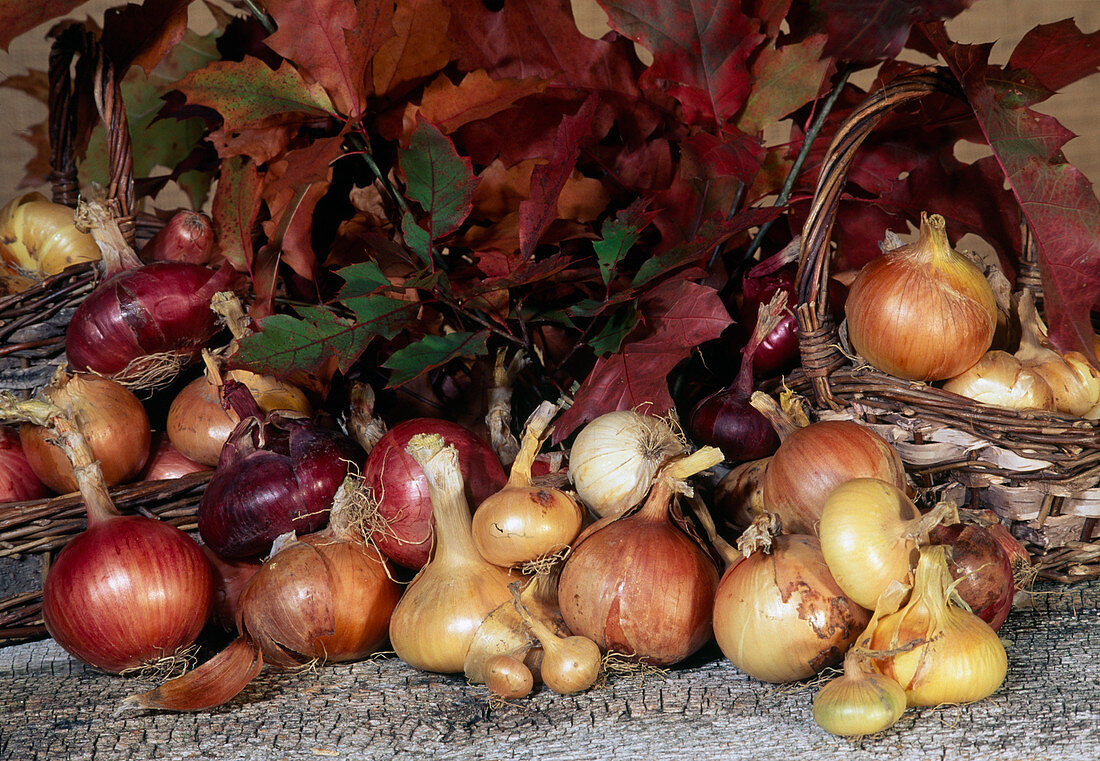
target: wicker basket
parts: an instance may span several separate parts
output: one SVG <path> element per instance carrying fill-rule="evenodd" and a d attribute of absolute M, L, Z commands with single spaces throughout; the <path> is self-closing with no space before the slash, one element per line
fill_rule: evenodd
<path fill-rule="evenodd" d="M 78 202 L 77 159 L 82 93 L 91 93 L 107 135 L 109 180 L 105 188 L 105 204 L 129 244 L 135 243 L 134 188 L 131 143 L 122 97 L 114 68 L 95 35 L 86 26 L 70 22 L 57 31 L 49 57 L 49 107 L 48 128 L 51 145 L 51 183 L 52 201 L 75 208 Z M 27 290 L 0 298 L 0 388 L 28 395 L 45 385 L 64 360 L 64 332 L 73 312 L 100 279 L 99 263 L 84 261 L 46 278 Z"/>
<path fill-rule="evenodd" d="M 802 232 L 797 289 L 802 365 L 788 383 L 807 394 L 821 418 L 848 417 L 875 429 L 895 445 L 918 485 L 939 498 L 949 498 L 966 507 L 993 509 L 1031 551 L 1041 576 L 1062 581 L 1100 577 L 1100 536 L 1094 536 L 1100 512 L 1100 423 L 1051 412 L 1011 410 L 979 403 L 924 383 L 905 381 L 856 362 L 843 349 L 843 335 L 828 317 L 826 304 L 831 232 L 845 181 L 858 147 L 886 114 L 934 92 L 960 93 L 949 74 L 940 68 L 926 68 L 901 77 L 870 95 L 841 127 L 827 151 L 809 213 Z M 1027 267 L 1029 250 L 1018 286 L 1036 287 L 1034 267 Z"/>

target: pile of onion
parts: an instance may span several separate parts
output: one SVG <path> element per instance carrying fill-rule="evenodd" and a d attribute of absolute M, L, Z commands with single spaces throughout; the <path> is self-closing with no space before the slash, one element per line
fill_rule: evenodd
<path fill-rule="evenodd" d="M 358 534 L 352 522 L 357 480 L 349 477 L 336 497 L 332 523 L 324 531 L 295 538 L 292 533 L 281 539 L 272 555 L 250 577 L 238 599 L 237 618 L 240 636 L 222 652 L 201 666 L 146 693 L 128 696 L 123 705 L 173 710 L 198 710 L 223 704 L 237 695 L 259 672 L 264 662 L 287 670 L 318 662 L 344 662 L 362 659 L 376 651 L 386 640 L 389 621 L 402 592 L 381 554 Z"/>
<path fill-rule="evenodd" d="M 181 530 L 153 518 L 120 515 L 110 497 L 99 466 L 76 421 L 66 411 L 47 401 L 17 402 L 7 394 L 0 401 L 0 411 L 6 419 L 22 418 L 52 431 L 68 458 L 87 512 L 87 529 L 70 541 L 51 564 L 43 586 L 42 615 L 48 632 L 65 650 L 82 661 L 107 672 L 118 673 L 177 655 L 195 641 L 210 616 L 213 598 L 213 574 L 199 545 Z"/>

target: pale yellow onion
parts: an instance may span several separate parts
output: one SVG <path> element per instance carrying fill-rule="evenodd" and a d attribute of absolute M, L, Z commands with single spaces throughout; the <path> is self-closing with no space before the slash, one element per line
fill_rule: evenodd
<path fill-rule="evenodd" d="M 657 471 L 671 458 L 685 451 L 685 445 L 667 420 L 627 409 L 604 414 L 591 421 L 578 433 L 570 450 L 569 475 L 582 502 L 600 517 L 615 516 L 641 502 L 650 489 Z"/>
<path fill-rule="evenodd" d="M 826 684 L 815 697 L 812 710 L 815 721 L 822 728 L 835 735 L 849 737 L 858 737 L 879 732 L 893 725 L 902 715 L 908 703 L 904 690 L 894 679 L 866 670 L 862 665 L 858 647 L 849 648 L 844 663 L 844 673 Z"/>
<path fill-rule="evenodd" d="M 738 668 L 753 677 L 765 681 L 779 683 L 807 678 L 839 660 L 867 624 L 869 613 L 844 594 L 827 568 L 817 537 L 805 535 L 781 535 L 772 539 L 770 553 L 759 548 L 729 568 L 719 583 L 714 602 L 713 623 L 715 638 L 724 655 Z"/>
<path fill-rule="evenodd" d="M 1053 393 L 1049 385 L 1040 374 L 1029 368 L 1024 367 L 1014 355 L 998 350 L 990 350 L 972 367 L 944 383 L 943 389 L 985 404 L 1020 410 L 1030 409 L 1049 410 L 1054 408 Z"/>
<path fill-rule="evenodd" d="M 905 583 L 912 569 L 913 553 L 932 527 L 943 521 L 951 510 L 951 503 L 942 503 L 923 517 L 904 492 L 895 485 L 874 478 L 855 478 L 833 489 L 825 500 L 818 529 L 823 555 L 837 583 L 847 595 L 865 608 L 874 609 L 880 595 L 893 581 Z"/>
<path fill-rule="evenodd" d="M 889 251 L 868 263 L 853 280 L 845 306 L 848 337 L 853 348 L 874 367 L 904 379 L 930 381 L 954 377 L 978 361 L 991 346 L 998 312 L 993 291 L 983 273 L 974 263 L 951 248 L 942 216 L 922 214 L 918 241 Z"/>
<path fill-rule="evenodd" d="M 513 578 L 507 570 L 488 563 L 478 553 L 472 539 L 469 508 L 465 497 L 457 450 L 437 434 L 418 434 L 410 440 L 407 451 L 421 466 L 427 479 L 432 508 L 435 542 L 431 557 L 410 583 L 393 613 L 390 623 L 390 639 L 397 656 L 419 670 L 445 673 L 462 673 L 467 654 L 480 626 L 497 607 L 513 599 L 508 587 Z"/>
<path fill-rule="evenodd" d="M 933 545 L 921 548 L 910 600 L 900 610 L 880 617 L 876 614 L 860 644 L 866 644 L 875 654 L 875 666 L 879 672 L 897 681 L 905 689 L 909 706 L 931 706 L 974 702 L 990 695 L 998 689 L 1007 674 L 1007 654 L 995 631 L 978 616 L 950 602 L 948 598 L 952 582 L 944 545 Z"/>
<path fill-rule="evenodd" d="M 1030 290 L 1025 289 L 1021 293 L 1017 305 L 1021 327 L 1020 345 L 1014 356 L 1024 365 L 1042 376 L 1052 390 L 1054 401 L 1054 409 L 1078 417 L 1086 415 L 1100 400 L 1100 376 L 1083 355 L 1072 351 L 1069 359 L 1044 342 L 1046 331 L 1035 305 L 1034 297 Z"/>
<path fill-rule="evenodd" d="M 51 202 L 38 193 L 29 193 L 11 200 L 0 212 L 0 256 L 7 265 L 21 272 L 40 277 L 55 274 L 74 263 L 100 260 L 101 253 L 91 234 L 79 231 L 74 225 L 74 210 L 64 205 Z"/>

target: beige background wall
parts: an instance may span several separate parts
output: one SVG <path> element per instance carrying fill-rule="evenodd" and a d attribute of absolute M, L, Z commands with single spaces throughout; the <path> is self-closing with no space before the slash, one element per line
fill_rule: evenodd
<path fill-rule="evenodd" d="M 976 0 L 973 6 L 949 24 L 949 31 L 955 40 L 977 43 L 998 40 L 992 56 L 996 62 L 1003 62 L 1025 32 L 1037 24 L 1073 18 L 1084 32 L 1100 30 L 1100 0 Z M 1071 86 L 1039 107 L 1057 118 L 1079 136 L 1066 146 L 1066 156 L 1096 184 L 1100 179 L 1100 74 Z M 19 137 L 29 126 L 45 118 L 45 108 L 24 94 L 5 88 L 0 92 L 0 205 L 13 196 L 24 174 L 23 168 L 32 152 L 28 144 Z M 7 53 L 0 51 L 0 79 L 23 73 L 30 67 L 45 69 L 48 49 L 43 39 L 49 23 L 14 41 Z M 101 19 L 104 9 L 120 5 L 124 0 L 93 0 L 76 11 L 80 18 L 89 15 Z M 193 3 L 191 24 L 201 29 L 210 22 L 208 13 L 200 3 Z M 573 0 L 578 7 L 592 0 Z M 46 186 L 34 188 L 48 193 Z"/>

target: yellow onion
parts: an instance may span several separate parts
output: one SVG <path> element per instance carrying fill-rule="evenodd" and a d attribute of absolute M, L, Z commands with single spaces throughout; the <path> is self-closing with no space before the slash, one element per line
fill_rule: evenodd
<path fill-rule="evenodd" d="M 668 420 L 630 410 L 621 410 L 604 414 L 591 421 L 578 433 L 570 450 L 569 475 L 582 502 L 601 517 L 618 515 L 641 502 L 648 492 L 659 469 L 671 458 L 684 452 L 686 447 Z"/>
<path fill-rule="evenodd" d="M 848 596 L 864 607 L 874 609 L 880 594 L 894 581 L 905 584 L 912 569 L 913 555 L 918 545 L 927 540 L 928 532 L 946 518 L 953 510 L 951 503 L 943 502 L 923 517 L 904 492 L 895 485 L 871 478 L 856 478 L 848 481 L 834 489 L 825 501 L 818 530 L 823 554 L 836 581 Z"/>
<path fill-rule="evenodd" d="M 715 598 L 713 623 L 716 640 L 724 655 L 738 668 L 754 678 L 779 683 L 807 678 L 838 661 L 863 630 L 870 614 L 847 597 L 832 577 L 816 537 L 804 535 L 780 535 L 771 541 L 770 551 L 759 547 L 729 568 L 721 580 Z"/>
<path fill-rule="evenodd" d="M 1019 294 L 1018 309 L 1021 327 L 1020 345 L 1015 355 L 1024 367 L 1031 369 L 1042 377 L 1051 388 L 1053 395 L 1053 409 L 1079 417 L 1086 416 L 1100 401 L 1100 373 L 1082 353 L 1073 351 L 1062 354 L 1050 346 L 1045 340 L 1045 328 L 1038 314 L 1032 293 L 1026 289 Z"/>
<path fill-rule="evenodd" d="M 59 272 L 74 263 L 100 260 L 101 252 L 92 235 L 78 230 L 74 224 L 74 210 L 66 206 L 51 202 L 38 193 L 29 193 L 11 200 L 0 212 L 0 257 L 8 267 L 31 278 L 27 284 Z"/>
<path fill-rule="evenodd" d="M 991 695 L 1003 682 L 1007 669 L 1007 654 L 995 631 L 975 614 L 948 601 L 953 588 L 944 545 L 932 545 L 921 548 L 911 595 L 905 606 L 895 612 L 883 615 L 877 611 L 860 643 L 871 649 L 876 670 L 903 685 L 909 706 L 930 706 L 973 702 Z"/>
<path fill-rule="evenodd" d="M 512 466 L 508 482 L 502 489 L 484 500 L 473 515 L 472 532 L 475 545 L 482 556 L 491 563 L 502 566 L 514 566 L 565 550 L 581 531 L 584 515 L 582 508 L 569 494 L 556 488 L 532 484 L 531 467 L 543 440 L 548 433 L 547 426 L 558 408 L 553 403 L 545 402 L 536 409 L 525 425 L 521 443 Z"/>
<path fill-rule="evenodd" d="M 129 389 L 110 379 L 100 376 L 79 373 L 59 376 L 44 389 L 42 396 L 76 418 L 108 485 L 124 483 L 136 478 L 145 464 L 150 452 L 151 434 L 149 418 L 140 400 Z M 78 485 L 71 464 L 61 448 L 51 441 L 52 437 L 46 428 L 25 422 L 20 428 L 20 438 L 29 463 L 40 480 L 56 492 L 63 493 L 75 491 Z"/>
<path fill-rule="evenodd" d="M 428 561 L 409 584 L 390 621 L 390 639 L 395 652 L 405 662 L 420 670 L 447 673 L 462 672 L 467 654 L 480 626 L 497 607 L 512 599 L 508 586 L 512 578 L 507 570 L 490 564 L 481 557 L 473 542 L 470 516 L 456 449 L 437 434 L 417 434 L 410 440 L 407 451 L 422 468 L 427 479 L 431 502 L 435 545 Z"/>
<path fill-rule="evenodd" d="M 1038 372 L 1025 366 L 1013 355 L 999 350 L 990 350 L 973 366 L 942 384 L 944 389 L 985 404 L 1020 410 L 1031 409 L 1048 410 L 1054 408 L 1054 398 L 1050 386 Z"/>
<path fill-rule="evenodd" d="M 907 705 L 904 689 L 894 680 L 864 668 L 857 647 L 849 649 L 844 661 L 844 673 L 826 684 L 818 693 L 813 702 L 813 714 L 816 724 L 834 735 L 849 737 L 858 737 L 879 732 L 893 725 L 902 715 Z"/>
<path fill-rule="evenodd" d="M 918 241 L 889 251 L 868 263 L 852 282 L 845 307 L 848 335 L 852 347 L 874 367 L 904 379 L 930 381 L 954 377 L 976 363 L 991 346 L 998 314 L 994 293 L 983 273 L 974 263 L 951 248 L 942 216 L 922 214 Z"/>

